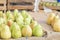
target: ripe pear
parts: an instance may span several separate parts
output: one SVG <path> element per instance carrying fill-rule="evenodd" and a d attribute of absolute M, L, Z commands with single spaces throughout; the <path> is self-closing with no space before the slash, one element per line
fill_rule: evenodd
<path fill-rule="evenodd" d="M 19 26 L 15 21 L 11 26 L 10 28 L 11 32 L 13 38 L 17 38 L 21 37 L 21 30 Z"/>
<path fill-rule="evenodd" d="M 1 38 L 2 38 L 6 39 L 11 38 L 11 33 L 9 27 L 7 25 L 3 25 L 2 27 L 1 34 Z"/>
<path fill-rule="evenodd" d="M 47 21 L 48 24 L 50 25 L 55 16 L 55 14 L 53 13 L 51 13 L 48 18 Z"/>
<path fill-rule="evenodd" d="M 51 26 L 53 26 L 55 22 L 59 20 L 59 16 L 57 14 L 52 21 L 51 24 Z"/>
<path fill-rule="evenodd" d="M 33 29 L 37 24 L 37 22 L 33 20 L 31 24 L 30 25 L 31 29 Z"/>
<path fill-rule="evenodd" d="M 8 20 L 7 23 L 8 26 L 10 27 L 12 25 L 13 21 L 12 20 Z"/>
<path fill-rule="evenodd" d="M 33 36 L 39 37 L 43 36 L 43 31 L 42 26 L 38 24 L 38 25 L 33 28 Z"/>
<path fill-rule="evenodd" d="M 56 21 L 53 26 L 54 31 L 59 32 L 60 32 L 60 19 Z"/>
<path fill-rule="evenodd" d="M 28 36 L 26 37 L 31 37 L 32 35 L 32 30 L 29 25 L 25 25 L 22 29 L 22 34 L 24 37 Z"/>

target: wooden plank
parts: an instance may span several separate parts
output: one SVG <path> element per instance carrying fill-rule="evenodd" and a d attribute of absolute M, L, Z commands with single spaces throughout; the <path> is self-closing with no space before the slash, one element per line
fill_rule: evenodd
<path fill-rule="evenodd" d="M 33 10 L 33 5 L 17 5 L 13 6 L 15 5 L 10 5 L 9 7 L 8 5 L 8 10 L 17 9 L 29 9 Z"/>
<path fill-rule="evenodd" d="M 7 0 L 10 2 L 34 2 L 34 0 Z"/>
<path fill-rule="evenodd" d="M 6 3 L 6 0 L 0 0 L 0 4 L 2 4 Z"/>
<path fill-rule="evenodd" d="M 0 10 L 6 10 L 6 7 L 2 6 L 0 6 Z"/>

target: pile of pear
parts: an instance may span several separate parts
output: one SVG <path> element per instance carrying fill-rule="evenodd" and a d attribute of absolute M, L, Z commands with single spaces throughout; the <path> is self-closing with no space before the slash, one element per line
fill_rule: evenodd
<path fill-rule="evenodd" d="M 50 25 L 51 25 L 51 26 L 55 32 L 60 32 L 60 19 L 58 13 L 57 14 L 51 13 L 50 13 L 47 19 L 47 24 Z"/>
<path fill-rule="evenodd" d="M 28 37 L 36 36 L 37 37 L 42 37 L 44 33 L 42 26 L 36 21 L 34 20 L 33 19 L 29 14 L 27 11 L 23 10 L 24 11 L 18 11 L 16 8 L 13 12 L 9 11 L 8 11 L 5 13 L 4 14 L 1 10 L 0 13 L 0 38 L 4 39 L 15 38 Z"/>

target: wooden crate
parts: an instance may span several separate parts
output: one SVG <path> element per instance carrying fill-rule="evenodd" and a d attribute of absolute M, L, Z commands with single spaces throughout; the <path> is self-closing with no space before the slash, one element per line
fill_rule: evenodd
<path fill-rule="evenodd" d="M 9 3 L 17 3 L 24 2 L 24 0 L 12 0 L 8 0 L 8 5 L 7 6 L 8 10 L 20 9 L 21 11 L 22 9 L 26 10 L 24 9 L 33 10 L 33 6 L 34 7 L 32 1 L 29 1 L 25 0 L 27 2 L 31 2 L 32 4 L 33 5 L 12 5 Z M 34 2 L 34 1 L 33 0 L 33 2 Z"/>
<path fill-rule="evenodd" d="M 34 0 L 7 0 L 10 2 L 16 2 L 14 3 L 19 2 L 30 2 L 34 3 Z"/>
<path fill-rule="evenodd" d="M 6 12 L 6 0 L 0 0 L 0 10 L 4 10 L 2 11 Z"/>

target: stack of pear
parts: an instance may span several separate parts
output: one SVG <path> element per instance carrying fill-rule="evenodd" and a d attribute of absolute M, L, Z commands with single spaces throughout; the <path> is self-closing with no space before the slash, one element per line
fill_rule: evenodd
<path fill-rule="evenodd" d="M 57 32 L 60 32 L 60 19 L 58 14 L 56 14 L 56 15 L 52 13 L 53 14 L 50 14 L 48 18 L 47 23 L 52 26 L 53 30 Z"/>
<path fill-rule="evenodd" d="M 56 21 L 57 22 L 59 20 L 59 16 L 57 14 L 52 21 L 51 24 L 52 27 Z"/>
<path fill-rule="evenodd" d="M 51 25 L 52 26 L 53 26 L 55 22 L 59 19 L 59 15 L 57 14 L 52 13 L 50 14 L 49 15 L 49 16 L 47 20 L 47 24 Z"/>

